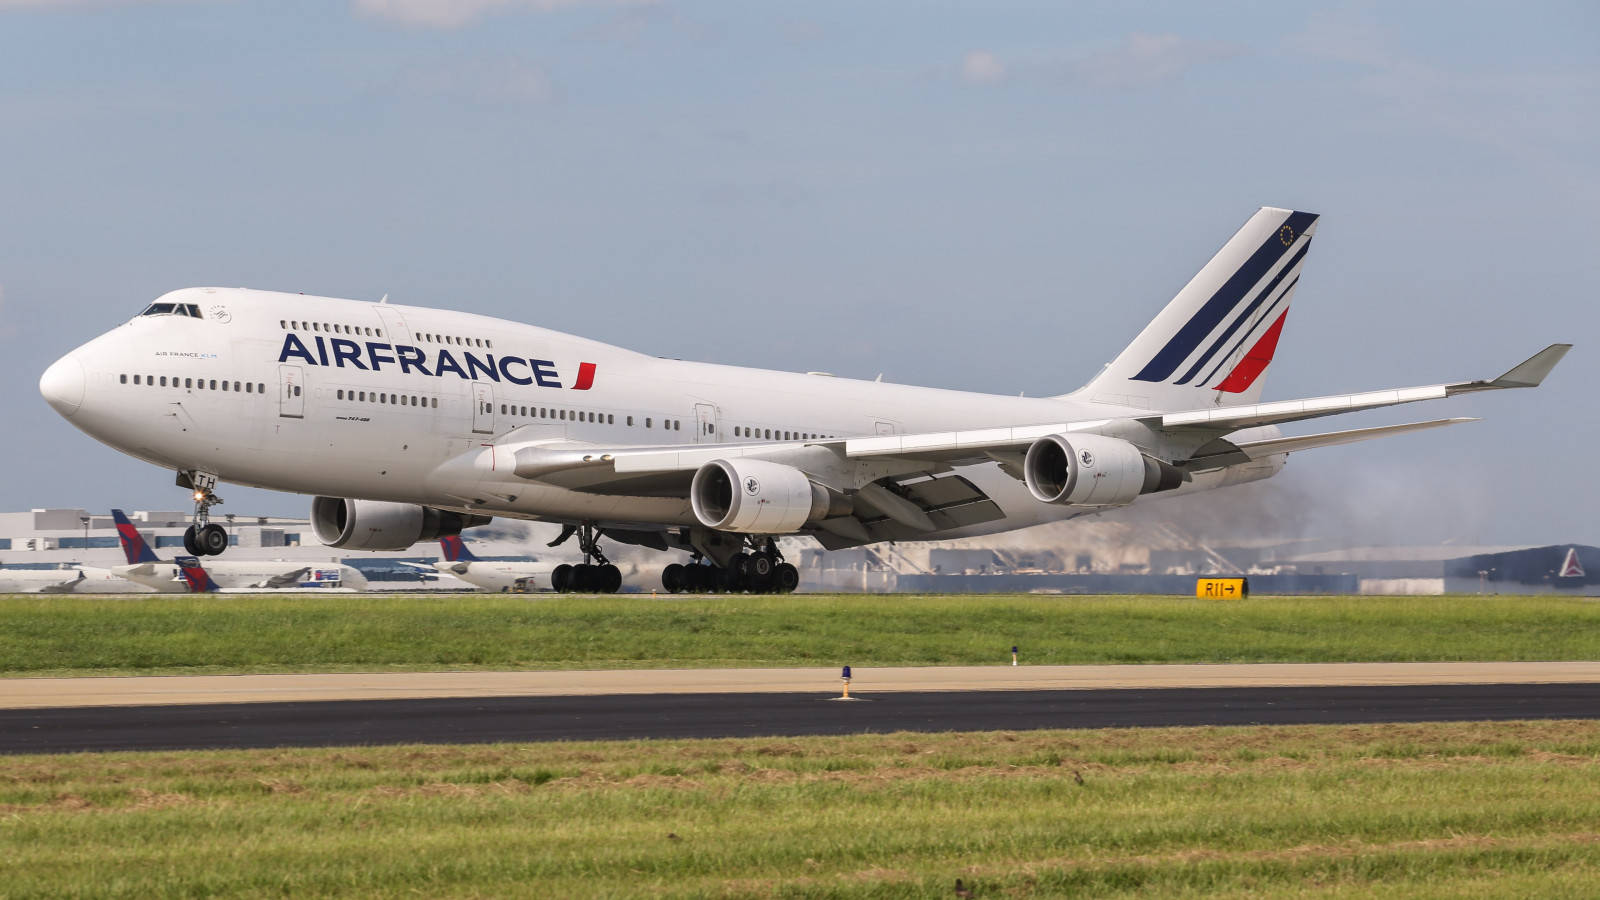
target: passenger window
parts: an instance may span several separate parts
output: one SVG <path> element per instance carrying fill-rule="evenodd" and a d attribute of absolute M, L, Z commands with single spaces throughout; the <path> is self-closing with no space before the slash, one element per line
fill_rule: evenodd
<path fill-rule="evenodd" d="M 300 397 L 302 393 L 302 389 L 299 385 L 293 386 L 293 396 Z"/>
<path fill-rule="evenodd" d="M 221 389 L 225 392 L 229 391 L 230 387 L 230 383 L 225 380 L 221 382 Z"/>
<path fill-rule="evenodd" d="M 764 430 L 764 439 L 771 439 L 772 435 L 770 430 Z"/>
<path fill-rule="evenodd" d="M 257 392 L 265 394 L 265 383 L 257 383 Z"/>
<path fill-rule="evenodd" d="M 245 383 L 246 393 L 253 393 L 253 383 Z"/>
<path fill-rule="evenodd" d="M 434 408 L 437 408 L 438 404 L 438 398 L 433 398 L 430 405 Z"/>
<path fill-rule="evenodd" d="M 336 391 L 336 399 L 340 400 L 344 400 L 344 391 L 341 389 Z"/>
<path fill-rule="evenodd" d="M 214 390 L 218 389 L 218 382 L 215 380 L 211 380 L 209 389 Z"/>
<path fill-rule="evenodd" d="M 652 417 L 645 417 L 645 428 L 652 428 Z"/>
<path fill-rule="evenodd" d="M 488 349 L 493 349 L 492 339 L 486 339 L 485 344 Z"/>
<path fill-rule="evenodd" d="M 128 378 L 127 374 L 122 374 L 118 377 L 120 377 L 120 384 L 128 384 Z"/>
<path fill-rule="evenodd" d="M 184 378 L 184 388 L 193 388 L 193 382 L 192 378 Z"/>
<path fill-rule="evenodd" d="M 634 423 L 633 416 L 626 416 L 626 424 L 628 427 L 632 427 Z"/>
<path fill-rule="evenodd" d="M 615 423 L 613 414 L 607 414 L 606 418 L 607 420 L 607 424 L 613 424 Z"/>

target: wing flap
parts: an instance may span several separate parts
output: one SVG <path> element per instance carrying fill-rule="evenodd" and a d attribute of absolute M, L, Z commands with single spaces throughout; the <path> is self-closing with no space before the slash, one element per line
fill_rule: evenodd
<path fill-rule="evenodd" d="M 1204 471 L 1230 465 L 1239 464 L 1277 454 L 1359 442 L 1400 434 L 1477 421 L 1477 418 L 1459 417 L 1404 424 L 1364 428 L 1310 435 L 1234 443 L 1220 440 L 1201 448 L 1192 458 L 1175 463 L 1180 467 L 1192 471 Z"/>

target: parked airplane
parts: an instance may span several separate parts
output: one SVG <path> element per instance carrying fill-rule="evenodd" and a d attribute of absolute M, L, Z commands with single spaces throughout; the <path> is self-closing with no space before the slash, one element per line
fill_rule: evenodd
<path fill-rule="evenodd" d="M 148 588 L 128 582 L 102 567 L 69 564 L 61 568 L 49 569 L 31 569 L 9 568 L 0 569 L 0 593 L 38 593 L 47 594 L 70 593 L 123 593 L 146 592 Z"/>
<path fill-rule="evenodd" d="M 563 539 L 577 534 L 586 564 L 575 567 L 572 587 L 591 591 L 617 584 L 600 538 L 691 553 L 691 563 L 664 569 L 665 589 L 790 590 L 799 580 L 772 538 L 806 534 L 830 549 L 882 541 L 956 538 L 1010 530 L 1130 504 L 1149 493 L 1183 494 L 1271 477 L 1292 452 L 1470 421 L 1460 417 L 1286 438 L 1277 425 L 1471 392 L 1537 386 L 1571 346 L 1553 344 L 1498 378 L 1269 403 L 1258 401 L 1318 219 L 1310 213 L 1265 207 L 1257 212 L 1104 370 L 1074 393 L 1042 398 L 999 396 L 662 359 L 537 327 L 462 312 L 240 289 L 188 288 L 164 295 L 131 320 L 60 358 L 41 377 L 41 394 L 76 427 L 118 450 L 172 470 L 195 495 L 195 523 L 186 537 L 196 556 L 224 551 L 227 534 L 208 518 L 219 480 L 313 495 L 311 519 L 320 540 L 346 550 L 400 550 L 501 516 L 564 523 Z"/>
<path fill-rule="evenodd" d="M 111 571 L 121 577 L 161 592 L 204 592 L 206 583 L 215 578 L 216 590 L 258 592 L 296 589 L 307 586 L 322 590 L 338 587 L 353 590 L 364 590 L 367 583 L 365 577 L 355 568 L 332 562 L 304 565 L 282 560 L 250 561 L 214 561 L 206 568 L 207 578 L 202 581 L 185 573 L 183 556 L 169 563 L 161 560 L 121 509 L 113 509 L 112 514 L 127 561 L 126 565 L 112 567 Z"/>
<path fill-rule="evenodd" d="M 490 591 L 533 590 L 551 586 L 551 573 L 564 568 L 553 563 L 534 560 L 481 560 L 466 547 L 464 539 L 459 535 L 449 535 L 439 538 L 444 558 L 430 566 L 419 563 L 405 563 L 412 566 L 438 572 Z M 573 566 L 567 565 L 565 569 L 570 571 Z"/>

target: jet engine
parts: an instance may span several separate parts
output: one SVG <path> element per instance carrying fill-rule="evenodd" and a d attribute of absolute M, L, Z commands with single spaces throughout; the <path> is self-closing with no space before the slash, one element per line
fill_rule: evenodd
<path fill-rule="evenodd" d="M 718 459 L 705 464 L 697 470 L 692 482 L 690 493 L 693 510 L 698 520 L 706 527 L 722 531 L 772 535 L 794 533 L 806 525 L 834 515 L 848 514 L 851 505 L 843 496 L 811 481 L 805 473 L 793 467 L 769 461 L 748 459 Z"/>
<path fill-rule="evenodd" d="M 1136 446 L 1122 439 L 1087 433 L 1052 435 L 1035 441 L 1030 447 L 1024 461 L 1025 482 L 1033 496 L 1041 502 L 1088 507 L 1127 505 L 1142 494 L 1174 489 L 1183 483 L 1185 473 L 1167 463 L 1144 456 Z"/>
<path fill-rule="evenodd" d="M 463 514 L 412 504 L 318 496 L 312 500 L 311 522 L 316 536 L 322 543 L 336 548 L 358 550 L 404 550 L 419 542 L 458 534 L 465 528 L 489 523 L 492 517 Z"/>

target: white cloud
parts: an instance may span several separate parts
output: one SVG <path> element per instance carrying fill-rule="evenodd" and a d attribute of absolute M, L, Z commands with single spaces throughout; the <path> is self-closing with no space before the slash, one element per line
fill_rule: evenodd
<path fill-rule="evenodd" d="M 1083 57 L 1071 63 L 1070 68 L 1076 78 L 1095 85 L 1122 88 L 1141 87 L 1179 77 L 1196 66 L 1235 57 L 1245 52 L 1243 45 L 1220 41 L 1186 39 L 1174 34 L 1156 34 L 1132 33 L 1120 46 Z"/>
<path fill-rule="evenodd" d="M 360 14 L 418 27 L 451 28 L 465 25 L 492 13 L 516 9 L 546 12 L 569 7 L 582 6 L 617 5 L 618 0 L 353 0 L 353 6 Z M 648 0 L 631 0 L 631 2 L 648 2 Z"/>
<path fill-rule="evenodd" d="M 1002 81 L 1006 76 L 1006 66 L 992 53 L 985 50 L 975 50 L 966 54 L 961 65 L 961 78 L 967 82 L 974 84 L 993 84 Z"/>

